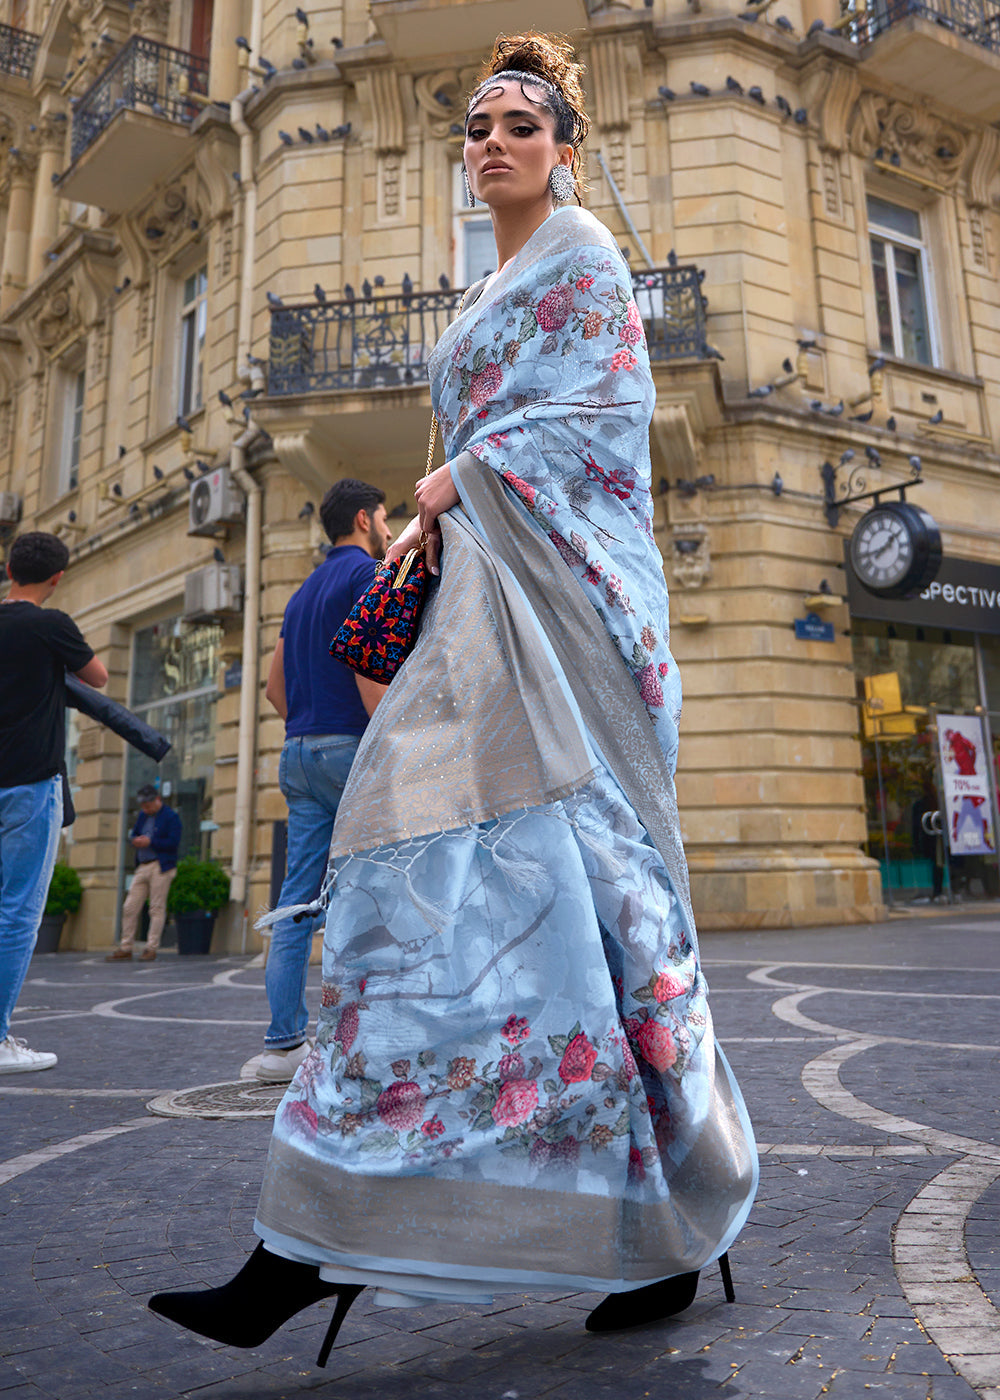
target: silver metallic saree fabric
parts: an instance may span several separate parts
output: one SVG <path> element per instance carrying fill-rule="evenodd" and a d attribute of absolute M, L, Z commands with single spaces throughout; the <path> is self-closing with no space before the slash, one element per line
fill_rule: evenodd
<path fill-rule="evenodd" d="M 716 1050 L 704 991 L 685 932 L 689 906 L 673 828 L 672 784 L 639 697 L 603 632 L 519 509 L 483 465 L 470 458 L 456 465 L 462 492 L 491 549 L 459 508 L 445 518 L 442 580 L 426 611 L 417 647 L 391 685 L 363 741 L 339 811 L 333 843 L 338 879 L 329 915 L 319 1042 L 278 1113 L 258 1213 L 257 1232 L 281 1252 L 326 1266 L 329 1275 L 430 1298 L 478 1285 L 485 1293 L 557 1285 L 614 1290 L 699 1267 L 731 1241 L 753 1194 L 756 1164 L 740 1093 Z M 650 978 L 661 942 L 686 988 L 675 1024 L 677 1042 L 689 1039 L 684 1079 L 654 1086 L 663 1101 L 655 1120 L 647 1111 L 649 1082 L 628 1072 L 631 1061 L 599 931 L 616 916 L 624 988 Z M 593 1100 L 592 1144 L 578 1126 L 551 1141 L 503 1107 L 509 1079 L 489 1110 L 483 1080 L 504 1064 L 487 1046 L 498 1039 L 513 1072 L 555 1076 L 580 1116 L 580 1095 Z M 533 823 L 541 839 L 522 841 L 514 853 L 552 870 L 547 884 L 516 889 L 478 845 Z M 520 1021 L 528 1033 L 550 1023 L 552 1068 L 523 1064 Z M 435 1095 L 468 1105 L 462 1139 L 446 1136 L 444 1109 L 431 1112 Z M 582 1023 L 583 1069 L 567 1067 L 558 1034 Z M 531 1127 L 533 1157 L 506 1158 L 495 1144 Z M 478 862 L 456 885 L 453 858 L 440 853 L 465 846 Z M 638 902 L 652 905 L 649 938 L 629 938 Z M 596 1147 L 624 1151 L 618 1189 L 614 1162 L 598 1164 Z M 596 832 L 607 850 L 597 854 L 578 839 Z M 578 849 L 587 859 L 578 875 L 569 862 Z M 472 891 L 497 883 L 483 904 Z M 419 1059 L 441 1070 L 421 1077 Z M 664 893 L 667 871 L 677 897 Z"/>
<path fill-rule="evenodd" d="M 317 1042 L 277 1111 L 255 1228 L 273 1249 L 323 1266 L 329 1275 L 430 1299 L 559 1286 L 618 1291 L 700 1267 L 729 1247 L 745 1221 L 757 1184 L 757 1157 L 743 1099 L 716 1042 L 696 940 L 673 786 L 681 686 L 669 651 L 666 589 L 651 529 L 648 435 L 654 392 L 628 270 L 608 231 L 583 210 L 556 212 L 438 343 L 431 361 L 432 392 L 461 505 L 442 517 L 442 576 L 425 611 L 417 646 L 393 681 L 362 741 L 336 818 Z"/>

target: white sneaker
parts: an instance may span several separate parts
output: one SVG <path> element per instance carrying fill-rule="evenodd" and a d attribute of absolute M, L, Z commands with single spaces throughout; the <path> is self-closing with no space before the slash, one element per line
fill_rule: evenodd
<path fill-rule="evenodd" d="M 0 1043 L 0 1074 L 36 1071 L 54 1067 L 58 1061 L 57 1055 L 50 1052 L 37 1052 L 29 1049 L 23 1039 L 10 1035 Z"/>
<path fill-rule="evenodd" d="M 265 1051 L 256 1069 L 256 1079 L 270 1083 L 286 1083 L 292 1080 L 297 1070 L 313 1048 L 313 1042 L 307 1038 L 302 1044 L 291 1049 Z"/>

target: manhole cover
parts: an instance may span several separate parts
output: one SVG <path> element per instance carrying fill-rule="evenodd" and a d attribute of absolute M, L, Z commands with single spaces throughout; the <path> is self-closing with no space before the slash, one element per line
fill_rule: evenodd
<path fill-rule="evenodd" d="M 190 1117 L 210 1119 L 272 1118 L 288 1087 L 283 1084 L 268 1084 L 250 1080 L 241 1080 L 193 1087 L 160 1095 L 147 1104 L 148 1111 L 155 1115 L 171 1117 Z"/>

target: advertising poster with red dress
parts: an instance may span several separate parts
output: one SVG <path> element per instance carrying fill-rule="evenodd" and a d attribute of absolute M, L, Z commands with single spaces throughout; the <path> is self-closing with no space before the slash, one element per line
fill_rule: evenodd
<path fill-rule="evenodd" d="M 948 843 L 954 855 L 993 855 L 997 851 L 992 817 L 987 760 L 982 725 L 978 716 L 948 715 L 938 714 L 937 722 L 948 829 Z"/>

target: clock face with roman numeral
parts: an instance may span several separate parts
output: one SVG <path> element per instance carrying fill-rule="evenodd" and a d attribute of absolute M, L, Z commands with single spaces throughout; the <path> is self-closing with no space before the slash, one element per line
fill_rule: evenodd
<path fill-rule="evenodd" d="M 850 544 L 850 557 L 855 574 L 867 590 L 881 597 L 904 598 L 916 595 L 936 576 L 941 560 L 940 534 L 934 521 L 927 513 L 907 502 L 894 501 L 877 505 L 866 513 L 855 527 Z"/>

